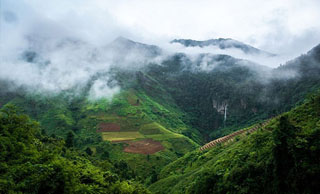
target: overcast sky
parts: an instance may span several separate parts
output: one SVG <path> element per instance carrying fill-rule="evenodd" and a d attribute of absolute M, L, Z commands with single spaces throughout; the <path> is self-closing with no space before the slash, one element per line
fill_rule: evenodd
<path fill-rule="evenodd" d="M 1 0 L 1 28 L 6 29 L 1 31 L 1 41 L 12 41 L 8 38 L 21 35 L 17 31 L 21 31 L 24 35 L 30 33 L 46 36 L 69 36 L 80 37 L 88 41 L 101 44 L 108 42 L 120 35 L 131 39 L 148 43 L 161 44 L 161 42 L 168 41 L 174 38 L 188 38 L 200 40 L 223 37 L 236 39 L 254 46 L 274 53 L 299 55 L 320 43 L 320 0 L 314 0 L 196 0 L 90 0 Z"/>

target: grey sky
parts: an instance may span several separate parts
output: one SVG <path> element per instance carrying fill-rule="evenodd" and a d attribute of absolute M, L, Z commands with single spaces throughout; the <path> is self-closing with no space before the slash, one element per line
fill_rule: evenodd
<path fill-rule="evenodd" d="M 91 0 L 54 0 L 50 1 L 36 0 L 1 0 L 1 16 L 9 11 L 17 14 L 17 20 L 24 24 L 28 30 L 47 31 L 55 31 L 55 36 L 60 33 L 66 33 L 70 36 L 78 36 L 96 43 L 102 43 L 110 41 L 120 35 L 128 37 L 135 40 L 156 43 L 160 41 L 165 41 L 175 38 L 190 38 L 199 40 L 222 37 L 229 37 L 275 53 L 292 53 L 297 54 L 304 52 L 320 42 L 320 0 L 314 0 L 226 0 L 222 1 L 214 0 Z"/>

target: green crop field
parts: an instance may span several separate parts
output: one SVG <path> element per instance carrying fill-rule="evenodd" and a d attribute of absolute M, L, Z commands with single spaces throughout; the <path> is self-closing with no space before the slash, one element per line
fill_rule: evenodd
<path fill-rule="evenodd" d="M 103 132 L 102 135 L 103 140 L 114 141 L 115 141 L 132 140 L 140 138 L 144 138 L 144 136 L 138 132 Z"/>

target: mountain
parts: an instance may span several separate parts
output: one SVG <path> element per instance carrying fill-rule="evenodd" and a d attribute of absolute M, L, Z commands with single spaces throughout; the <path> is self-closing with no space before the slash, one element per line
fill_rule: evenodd
<path fill-rule="evenodd" d="M 173 43 L 178 43 L 183 45 L 187 47 L 202 47 L 215 46 L 221 49 L 238 49 L 247 54 L 260 54 L 268 56 L 274 56 L 276 55 L 256 48 L 246 44 L 239 41 L 228 38 L 227 39 L 221 38 L 217 39 L 212 39 L 201 41 L 189 39 L 175 39 L 170 42 Z"/>
<path fill-rule="evenodd" d="M 242 60 L 235 59 L 225 55 L 215 56 L 212 61 L 206 59 L 205 64 L 206 70 L 198 71 L 203 66 L 201 62 L 197 62 L 202 58 L 200 54 L 199 60 L 194 63 L 183 54 L 177 55 L 163 62 L 162 66 L 150 66 L 147 72 L 152 77 L 162 84 L 165 88 L 172 96 L 179 107 L 190 115 L 194 119 L 187 121 L 194 127 L 205 133 L 211 133 L 211 137 L 219 137 L 220 132 L 229 133 L 229 129 L 234 129 L 272 116 L 289 110 L 304 99 L 306 94 L 316 90 L 319 86 L 320 62 L 317 58 L 319 53 L 316 47 L 307 54 L 300 57 L 289 62 L 285 65 L 275 69 L 270 69 L 266 68 L 261 72 L 259 65 Z M 213 66 L 217 68 L 209 69 Z M 197 67 L 197 71 L 193 70 Z"/>
<path fill-rule="evenodd" d="M 206 53 L 193 56 L 183 53 L 174 53 L 170 55 L 162 55 L 162 49 L 156 46 L 136 42 L 123 38 L 119 38 L 102 48 L 90 48 L 90 54 L 85 56 L 83 72 L 90 71 L 89 77 L 87 81 L 55 93 L 31 92 L 25 84 L 17 88 L 13 81 L 0 80 L 0 108 L 6 110 L 8 106 L 15 106 L 40 124 L 40 128 L 33 139 L 36 145 L 28 143 L 26 147 L 35 146 L 31 150 L 37 157 L 43 150 L 50 155 L 60 158 L 67 163 L 73 163 L 75 170 L 65 169 L 72 174 L 79 172 L 79 176 L 75 181 L 85 187 L 96 187 L 104 182 L 114 184 L 113 180 L 118 181 L 123 190 L 126 184 L 131 185 L 130 180 L 142 183 L 152 191 L 161 193 L 180 192 L 203 193 L 213 188 L 220 192 L 235 191 L 231 184 L 238 185 L 249 191 L 259 191 L 260 187 L 253 184 L 246 187 L 240 182 L 244 179 L 247 183 L 253 180 L 269 181 L 271 174 L 264 174 L 267 178 L 263 179 L 257 175 L 271 164 L 263 163 L 264 159 L 271 158 L 269 146 L 274 144 L 271 133 L 280 127 L 280 120 L 274 119 L 260 137 L 259 131 L 249 136 L 248 141 L 244 138 L 224 147 L 217 147 L 210 151 L 202 153 L 198 152 L 199 147 L 209 141 L 229 134 L 240 129 L 256 125 L 265 120 L 284 113 L 302 104 L 305 99 L 320 88 L 320 45 L 307 53 L 275 69 L 269 68 L 247 60 L 238 59 L 228 55 L 217 55 Z M 318 105 L 311 99 L 311 103 L 300 106 L 298 116 L 288 118 L 295 127 L 300 126 L 307 135 L 294 139 L 289 139 L 290 149 L 297 149 L 290 143 L 296 140 L 301 143 L 310 140 L 310 150 L 301 150 L 309 155 L 290 156 L 307 162 L 312 169 L 310 176 L 317 176 L 317 169 L 309 156 L 316 158 L 318 151 L 313 139 L 317 134 L 316 110 Z M 26 63 L 36 69 L 40 63 L 41 74 L 54 63 L 45 63 L 46 59 L 41 53 L 26 52 L 23 56 Z M 11 177 L 21 177 L 21 179 L 13 179 L 8 182 L 4 182 L 6 174 L 2 174 L 1 180 L 6 186 L 21 183 L 21 189 L 26 187 L 23 180 L 34 181 L 36 185 L 47 178 L 34 180 L 19 174 L 20 170 L 14 166 L 12 162 L 13 170 L 9 173 Z M 120 88 L 111 98 L 90 98 L 91 90 L 96 89 L 106 95 L 111 91 L 104 89 L 110 85 Z M 74 50 L 79 48 L 80 54 L 89 52 L 86 48 L 71 42 L 60 47 Z M 81 176 L 86 172 L 77 168 L 85 165 L 95 172 L 92 176 L 99 180 L 93 180 Z M 36 165 L 51 164 L 52 160 L 32 158 Z M 110 172 L 110 177 L 117 176 L 119 179 L 103 180 L 103 172 Z M 1 161 L 6 161 L 9 157 L 24 158 L 29 154 L 19 157 L 13 151 Z M 54 153 L 42 146 L 61 146 Z M 57 56 L 67 56 L 69 60 L 81 55 L 71 55 L 67 52 Z M 237 166 L 230 177 L 224 169 L 232 169 L 233 165 Z M 236 154 L 239 152 L 250 159 L 247 166 L 243 157 Z M 18 141 L 17 150 L 23 139 L 15 139 L 17 134 L 13 134 L 14 141 Z M 298 165 L 296 172 L 302 173 L 306 169 Z M 222 175 L 229 178 L 232 182 L 222 182 Z M 198 166 L 203 166 L 210 171 L 198 171 Z M 133 183 L 132 191 L 139 188 L 139 184 Z M 271 180 L 270 185 L 263 181 L 271 188 L 276 187 Z M 178 181 L 170 172 L 177 172 Z M 50 73 L 55 73 L 60 69 L 54 68 Z M 257 171 L 247 170 L 257 166 Z M 188 187 L 178 180 L 186 181 Z M 13 146 L 5 144 L 7 150 Z M 94 70 L 95 65 L 99 66 L 98 71 Z M 158 56 L 163 60 L 155 60 Z M 68 72 L 61 74 L 73 75 Z M 222 161 L 228 161 L 224 166 Z M 101 189 L 107 189 L 105 184 Z M 76 163 L 77 158 L 82 162 Z M 312 127 L 316 132 L 310 131 Z M 203 178 L 197 177 L 199 173 Z M 7 130 L 3 134 L 8 135 Z"/>
<path fill-rule="evenodd" d="M 106 46 L 107 49 L 111 49 L 114 54 L 117 53 L 121 54 L 122 55 L 127 55 L 131 53 L 135 54 L 136 55 L 141 55 L 144 57 L 148 58 L 155 57 L 161 55 L 162 51 L 158 46 L 145 44 L 137 42 L 131 40 L 120 36 L 120 37 L 117 38 L 112 42 Z"/>

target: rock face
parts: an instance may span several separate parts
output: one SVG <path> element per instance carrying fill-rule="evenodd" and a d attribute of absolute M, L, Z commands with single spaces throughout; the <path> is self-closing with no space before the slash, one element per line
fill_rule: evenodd
<path fill-rule="evenodd" d="M 213 99 L 212 101 L 212 105 L 215 110 L 219 113 L 224 115 L 225 113 L 226 115 L 227 105 L 228 107 L 228 102 L 226 101 L 224 101 L 220 103 L 217 101 Z"/>

